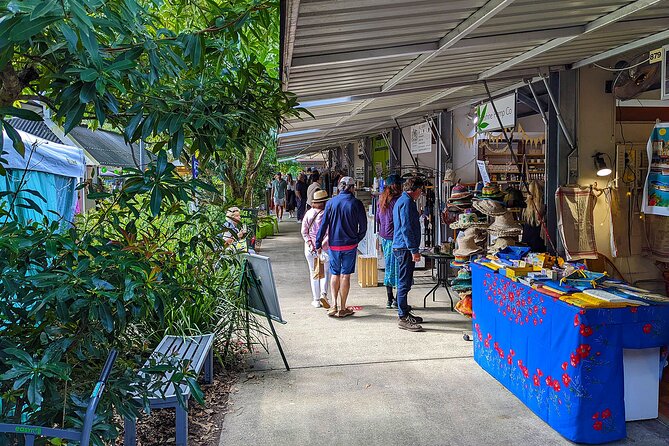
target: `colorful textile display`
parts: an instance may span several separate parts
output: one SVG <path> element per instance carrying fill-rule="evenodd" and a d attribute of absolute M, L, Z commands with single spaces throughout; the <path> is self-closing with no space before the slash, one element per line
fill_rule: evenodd
<path fill-rule="evenodd" d="M 596 198 L 590 188 L 560 186 L 556 192 L 556 203 L 559 233 L 565 249 L 567 260 L 592 259 L 598 259 L 594 229 L 594 218 L 593 214 Z"/>
<path fill-rule="evenodd" d="M 621 308 L 581 308 L 542 294 L 525 285 L 511 280 L 481 265 L 472 264 L 473 300 L 474 357 L 477 363 L 508 389 L 538 416 L 564 437 L 578 443 L 599 444 L 626 438 L 624 391 L 623 349 L 638 349 L 653 348 L 669 345 L 669 305 L 655 305 Z"/>

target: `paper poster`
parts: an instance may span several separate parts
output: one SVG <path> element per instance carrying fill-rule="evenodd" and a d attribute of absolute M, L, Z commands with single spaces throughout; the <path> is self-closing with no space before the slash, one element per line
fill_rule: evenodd
<path fill-rule="evenodd" d="M 425 122 L 423 123 L 411 126 L 411 134 L 410 151 L 412 154 L 429 153 L 432 149 L 432 136 L 429 122 Z"/>
<path fill-rule="evenodd" d="M 669 123 L 658 123 L 653 130 L 647 144 L 647 151 L 649 162 L 648 174 L 644 188 L 642 212 L 649 214 L 664 216 L 669 216 Z"/>
<path fill-rule="evenodd" d="M 490 183 L 490 178 L 488 172 L 487 173 L 486 162 L 483 160 L 477 160 L 478 169 L 479 169 L 483 183 L 484 185 Z"/>

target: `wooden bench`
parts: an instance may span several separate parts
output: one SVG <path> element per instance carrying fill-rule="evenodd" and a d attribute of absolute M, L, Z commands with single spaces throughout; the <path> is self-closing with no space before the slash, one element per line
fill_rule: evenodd
<path fill-rule="evenodd" d="M 145 367 L 161 363 L 167 357 L 174 357 L 179 360 L 189 362 L 189 369 L 198 375 L 204 366 L 206 383 L 211 383 L 213 376 L 213 348 L 214 334 L 189 337 L 165 336 L 153 352 Z M 153 391 L 153 395 L 149 397 L 150 408 L 176 408 L 176 446 L 187 446 L 188 440 L 188 401 L 191 395 L 190 389 L 186 383 L 179 384 L 179 388 L 185 402 L 184 408 L 178 402 L 175 384 L 170 382 L 171 374 L 167 373 L 161 380 L 164 384 L 158 389 Z M 124 446 L 132 446 L 136 444 L 136 419 L 125 418 L 124 425 Z"/>

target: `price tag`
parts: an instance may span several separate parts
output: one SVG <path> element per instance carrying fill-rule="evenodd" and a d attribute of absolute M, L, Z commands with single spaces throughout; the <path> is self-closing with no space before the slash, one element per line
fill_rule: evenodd
<path fill-rule="evenodd" d="M 650 51 L 649 56 L 649 62 L 650 64 L 662 62 L 663 58 L 663 48 L 659 48 L 654 50 Z"/>

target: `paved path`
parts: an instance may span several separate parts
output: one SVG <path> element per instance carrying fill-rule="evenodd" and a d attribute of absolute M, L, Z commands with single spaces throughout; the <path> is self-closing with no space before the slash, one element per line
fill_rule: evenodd
<path fill-rule="evenodd" d="M 230 411 L 224 422 L 220 446 L 241 445 L 505 445 L 562 445 L 571 444 L 554 431 L 476 364 L 472 357 L 472 344 L 463 340 L 462 332 L 471 327 L 469 320 L 448 310 L 446 292 L 442 289 L 437 293 L 437 303 L 428 302 L 428 309 L 422 310 L 422 297 L 431 288 L 428 284 L 416 286 L 410 294 L 410 302 L 426 320 L 424 333 L 412 333 L 397 329 L 397 313 L 385 308 L 385 288 L 360 288 L 356 283 L 352 285 L 348 305 L 360 305 L 364 308 L 351 318 L 339 319 L 326 317 L 325 310 L 312 307 L 303 246 L 296 222 L 281 222 L 281 235 L 263 241 L 261 254 L 271 257 L 283 314 L 288 324 L 277 328 L 292 370 L 286 373 L 276 347 L 270 341 L 270 354 L 256 354 L 251 361 L 252 371 L 241 374 L 236 390 L 230 397 Z M 628 424 L 628 440 L 614 444 L 669 445 L 669 428 L 658 421 Z"/>

